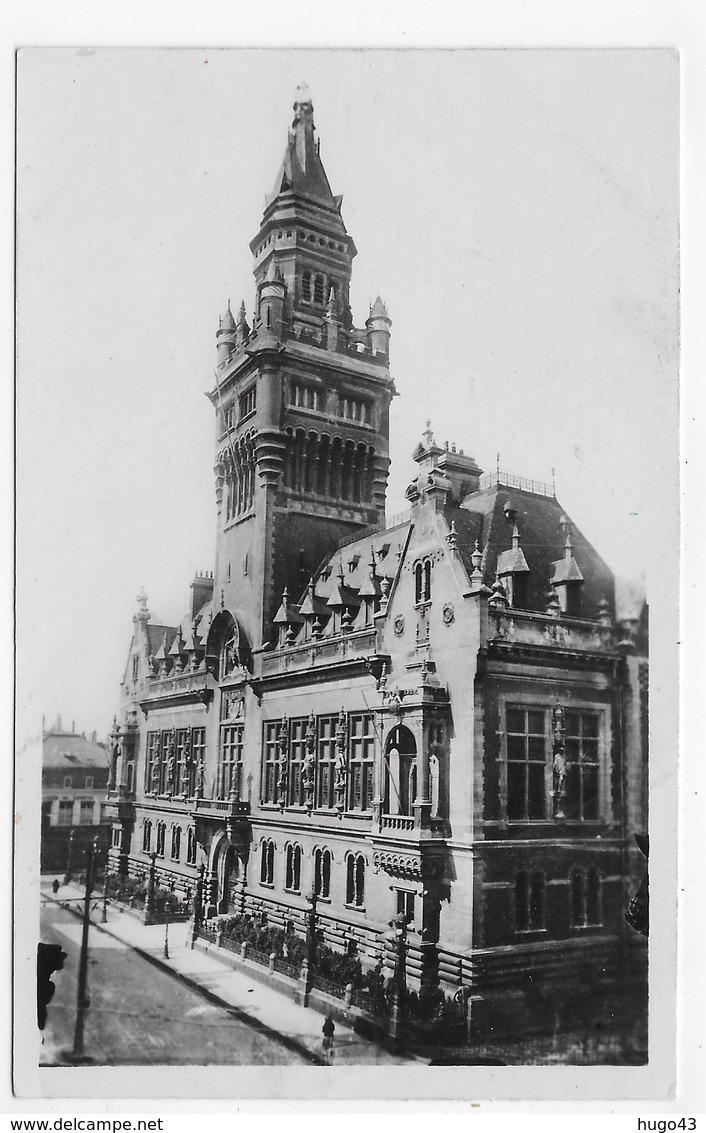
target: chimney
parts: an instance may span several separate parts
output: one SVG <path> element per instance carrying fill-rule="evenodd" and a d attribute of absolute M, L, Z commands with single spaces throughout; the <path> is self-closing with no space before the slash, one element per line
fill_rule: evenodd
<path fill-rule="evenodd" d="M 207 572 L 203 574 L 197 573 L 191 585 L 191 608 L 190 619 L 192 622 L 205 603 L 212 599 L 214 582 L 213 574 Z"/>

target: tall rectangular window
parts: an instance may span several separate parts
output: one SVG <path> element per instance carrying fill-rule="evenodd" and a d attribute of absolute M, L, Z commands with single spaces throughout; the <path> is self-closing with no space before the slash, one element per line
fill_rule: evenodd
<path fill-rule="evenodd" d="M 279 753 L 278 742 L 278 734 L 281 722 L 280 720 L 266 721 L 264 728 L 264 749 L 262 791 L 262 802 L 275 802 L 277 785 L 277 765 Z"/>
<path fill-rule="evenodd" d="M 373 719 L 371 713 L 352 714 L 349 718 L 350 753 L 349 767 L 350 781 L 348 805 L 350 809 L 366 811 L 372 809 L 374 742 Z"/>
<path fill-rule="evenodd" d="M 243 775 L 243 725 L 226 725 L 221 728 L 221 765 L 219 771 L 218 796 L 224 799 L 230 797 L 238 800 L 242 799 Z"/>
<path fill-rule="evenodd" d="M 318 718 L 317 760 L 317 780 L 316 805 L 321 808 L 333 808 L 335 800 L 334 788 L 335 780 L 336 746 L 336 729 L 338 720 L 336 716 Z"/>
<path fill-rule="evenodd" d="M 565 806 L 566 818 L 591 821 L 599 819 L 599 778 L 600 768 L 599 745 L 599 714 L 592 712 L 567 711 L 565 718 L 566 785 Z"/>
<path fill-rule="evenodd" d="M 196 792 L 196 786 L 199 766 L 204 763 L 205 757 L 205 728 L 201 727 L 196 727 L 191 729 L 191 764 L 189 790 L 189 797 L 193 797 Z"/>
<path fill-rule="evenodd" d="M 543 820 L 546 816 L 546 793 L 545 771 L 547 763 L 547 746 L 545 720 L 546 714 L 543 709 L 527 709 L 516 707 L 507 707 L 507 816 L 510 821 Z"/>
<path fill-rule="evenodd" d="M 94 804 L 93 800 L 81 800 L 80 805 L 80 810 L 79 823 L 82 825 L 93 825 Z"/>
<path fill-rule="evenodd" d="M 288 804 L 294 806 L 302 806 L 304 802 L 304 785 L 302 781 L 302 772 L 306 755 L 306 733 L 308 725 L 308 718 L 291 719 L 290 726 L 290 745 L 288 791 Z"/>
<path fill-rule="evenodd" d="M 144 787 L 146 792 L 150 792 L 154 789 L 155 767 L 159 765 L 160 753 L 160 732 L 149 732 L 147 735 L 147 740 L 145 766 L 145 782 Z"/>
<path fill-rule="evenodd" d="M 173 792 L 177 795 L 181 794 L 184 784 L 185 763 L 189 733 L 189 729 L 177 729 L 175 737 L 175 780 L 173 784 Z"/>
<path fill-rule="evenodd" d="M 73 804 L 71 801 L 60 801 L 58 809 L 58 820 L 57 824 L 60 826 L 72 826 Z"/>
<path fill-rule="evenodd" d="M 241 421 L 253 413 L 256 407 L 256 387 L 253 385 L 239 397 L 239 417 Z"/>

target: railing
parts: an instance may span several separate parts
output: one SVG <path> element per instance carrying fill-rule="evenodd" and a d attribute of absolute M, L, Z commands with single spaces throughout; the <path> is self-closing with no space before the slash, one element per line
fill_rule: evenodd
<path fill-rule="evenodd" d="M 414 816 L 390 815 L 381 815 L 381 828 L 386 829 L 410 831 L 414 829 L 416 820 Z"/>
<path fill-rule="evenodd" d="M 289 669 L 306 668 L 332 661 L 350 659 L 356 660 L 375 652 L 377 630 L 373 626 L 368 628 L 341 633 L 332 638 L 312 639 L 300 644 L 284 647 L 262 655 L 262 674 L 266 675 Z"/>
<path fill-rule="evenodd" d="M 500 470 L 484 473 L 479 480 L 479 486 L 480 490 L 496 485 L 500 485 L 551 498 L 555 498 L 555 485 L 522 477 Z"/>
<path fill-rule="evenodd" d="M 335 998 L 342 999 L 345 997 L 345 986 L 339 984 L 327 979 L 315 972 L 312 981 L 312 986 L 316 989 L 330 995 Z"/>
<path fill-rule="evenodd" d="M 250 813 L 250 803 L 237 800 L 231 801 L 231 800 L 198 798 L 194 800 L 196 811 L 216 811 L 220 813 L 230 814 L 237 817 L 247 817 Z"/>
<path fill-rule="evenodd" d="M 279 973 L 289 976 L 294 979 L 298 979 L 300 975 L 302 965 L 283 958 L 275 957 L 274 964 L 274 970 Z"/>

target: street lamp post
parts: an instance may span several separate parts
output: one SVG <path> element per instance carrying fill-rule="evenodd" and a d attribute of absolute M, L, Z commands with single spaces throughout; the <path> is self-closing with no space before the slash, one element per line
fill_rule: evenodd
<path fill-rule="evenodd" d="M 97 836 L 87 849 L 86 876 L 81 946 L 77 990 L 77 1008 L 73 1048 L 65 1055 L 70 1062 L 91 1062 L 93 1057 L 84 1053 L 84 1035 L 85 1013 L 90 1004 L 87 994 L 88 948 L 90 917 L 90 905 L 92 889 L 94 860 L 98 852 L 99 842 Z"/>
<path fill-rule="evenodd" d="M 64 876 L 64 885 L 68 885 L 71 880 L 73 864 L 73 856 L 75 845 L 75 831 L 72 829 L 70 833 L 68 844 L 68 851 L 66 872 Z"/>
<path fill-rule="evenodd" d="M 193 948 L 195 942 L 198 937 L 199 928 L 201 923 L 203 908 L 203 886 L 205 867 L 203 861 L 199 867 L 193 902 L 193 926 L 191 936 L 191 948 Z"/>
<path fill-rule="evenodd" d="M 165 959 L 169 959 L 168 929 L 169 925 L 169 909 L 168 902 L 165 902 L 165 933 L 163 954 Z"/>
<path fill-rule="evenodd" d="M 389 922 L 390 927 L 394 930 L 390 937 L 395 946 L 396 951 L 390 1026 L 391 1037 L 397 1042 L 400 1038 L 404 1020 L 406 993 L 406 960 L 407 916 L 402 911 Z"/>
<path fill-rule="evenodd" d="M 107 923 L 108 880 L 108 875 L 107 864 L 104 878 L 103 893 L 103 901 L 101 923 Z"/>
<path fill-rule="evenodd" d="M 316 965 L 317 910 L 318 896 L 315 883 L 310 894 L 306 899 L 309 907 L 307 915 L 307 959 L 309 975 L 309 980 L 312 981 Z"/>
<path fill-rule="evenodd" d="M 145 911 L 145 924 L 153 924 L 155 921 L 155 897 L 156 875 L 156 860 L 157 856 L 156 851 L 152 851 L 150 858 L 150 863 Z"/>

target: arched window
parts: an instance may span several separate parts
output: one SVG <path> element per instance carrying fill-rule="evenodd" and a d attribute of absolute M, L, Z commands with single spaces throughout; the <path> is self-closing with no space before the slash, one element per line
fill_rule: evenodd
<path fill-rule="evenodd" d="M 156 852 L 159 857 L 164 857 L 165 853 L 166 824 L 163 822 L 157 823 L 156 834 Z"/>
<path fill-rule="evenodd" d="M 398 725 L 391 732 L 386 743 L 386 751 L 384 759 L 385 782 L 384 787 L 384 805 L 385 813 L 411 816 L 413 812 L 413 804 L 416 791 L 416 761 L 417 749 L 413 733 L 406 726 Z"/>
<path fill-rule="evenodd" d="M 415 566 L 415 604 L 418 604 L 422 602 L 423 587 L 423 566 L 421 562 L 418 562 Z"/>
<path fill-rule="evenodd" d="M 545 898 L 546 894 L 544 873 L 538 872 L 530 873 L 522 871 L 516 876 L 515 889 L 515 923 L 517 932 L 542 931 L 545 926 Z"/>
<path fill-rule="evenodd" d="M 178 861 L 180 857 L 181 837 L 181 827 L 174 825 L 171 832 L 171 856 L 172 860 Z"/>
<path fill-rule="evenodd" d="M 309 302 L 311 301 L 311 272 L 305 271 L 302 276 L 302 297 L 304 301 Z"/>
<path fill-rule="evenodd" d="M 586 923 L 586 902 L 585 879 L 582 871 L 577 868 L 573 870 L 570 878 L 571 900 L 571 923 L 572 927 L 584 927 Z"/>
<path fill-rule="evenodd" d="M 590 925 L 598 925 L 602 924 L 601 892 L 601 884 L 600 873 L 596 867 L 590 867 L 587 874 L 586 897 L 586 911 L 587 923 Z"/>
<path fill-rule="evenodd" d="M 196 862 L 196 842 L 195 829 L 189 826 L 187 834 L 187 864 L 194 865 Z"/>
<path fill-rule="evenodd" d="M 143 844 L 142 846 L 143 852 L 148 853 L 151 851 L 152 823 L 148 820 L 144 820 L 143 825 Z"/>
<path fill-rule="evenodd" d="M 262 843 L 261 856 L 261 883 L 267 885 L 272 885 L 274 881 L 274 843 L 270 840 L 266 840 Z"/>
<path fill-rule="evenodd" d="M 293 891 L 299 891 L 301 887 L 301 860 L 302 854 L 301 847 L 297 844 L 287 846 L 286 873 L 286 877 L 285 888 Z"/>
<path fill-rule="evenodd" d="M 359 855 L 349 855 L 347 862 L 347 884 L 346 903 L 351 906 L 364 907 L 365 885 L 365 864 L 363 856 Z"/>
<path fill-rule="evenodd" d="M 416 563 L 414 570 L 415 578 L 415 604 L 427 603 L 431 601 L 431 578 L 432 564 L 430 558 Z"/>
<path fill-rule="evenodd" d="M 325 281 L 323 275 L 317 274 L 314 279 L 314 303 L 323 304 L 325 300 Z"/>
<path fill-rule="evenodd" d="M 314 884 L 316 895 L 327 900 L 330 896 L 331 854 L 330 850 L 317 848 L 315 852 L 315 859 Z"/>

